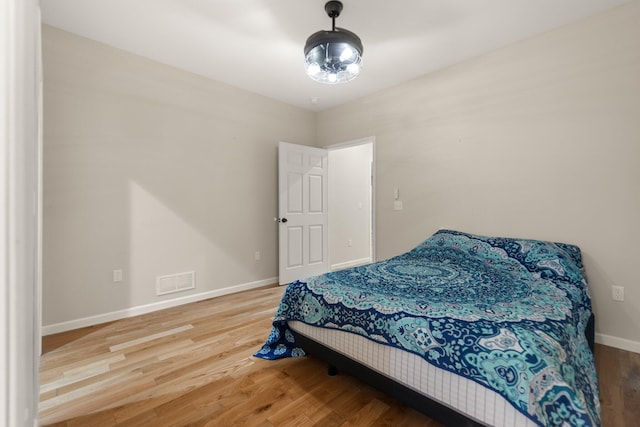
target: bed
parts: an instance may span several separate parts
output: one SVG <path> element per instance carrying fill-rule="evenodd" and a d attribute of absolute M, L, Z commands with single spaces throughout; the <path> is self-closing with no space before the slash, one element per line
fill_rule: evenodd
<path fill-rule="evenodd" d="M 274 319 L 272 331 L 265 344 L 254 356 L 266 359 L 301 356 L 311 353 L 353 374 L 447 425 L 540 426 L 563 425 L 600 426 L 598 386 L 593 355 L 593 315 L 579 248 L 574 245 L 523 239 L 486 237 L 450 230 L 440 230 L 411 251 L 388 260 L 297 281 L 288 285 Z"/>

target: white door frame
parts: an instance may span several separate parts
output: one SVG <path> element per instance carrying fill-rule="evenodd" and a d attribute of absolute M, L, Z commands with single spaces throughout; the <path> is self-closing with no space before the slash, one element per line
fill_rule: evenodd
<path fill-rule="evenodd" d="M 375 210 L 376 202 L 375 196 L 376 182 L 376 151 L 375 136 L 372 136 L 359 139 L 347 141 L 326 146 L 324 148 L 330 151 L 368 144 L 372 144 L 371 190 L 371 204 L 370 208 L 371 212 L 371 239 L 370 244 L 371 258 L 372 262 L 376 262 L 376 246 L 375 242 L 376 234 L 375 232 L 376 228 L 376 208 Z M 329 262 L 331 259 L 331 253 L 329 253 Z M 329 228 L 332 226 L 329 223 Z"/>
<path fill-rule="evenodd" d="M 39 311 L 40 289 L 40 203 L 41 109 L 40 30 L 41 22 L 39 0 L 10 0 L 0 2 L 0 43 L 3 53 L 0 57 L 0 172 L 0 199 L 4 200 L 0 212 L 0 360 L 0 426 L 37 426 L 39 390 L 40 315 Z"/>

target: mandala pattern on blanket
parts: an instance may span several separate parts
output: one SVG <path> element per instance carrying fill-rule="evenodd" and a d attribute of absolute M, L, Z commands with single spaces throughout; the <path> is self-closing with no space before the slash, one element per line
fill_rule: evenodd
<path fill-rule="evenodd" d="M 292 283 L 288 287 L 276 314 L 271 335 L 256 356 L 267 359 L 304 355 L 303 351 L 295 345 L 295 335 L 287 326 L 287 320 L 297 320 L 315 326 L 357 333 L 374 341 L 418 354 L 431 364 L 470 379 L 502 395 L 518 410 L 540 425 L 600 426 L 598 386 L 593 357 L 583 333 L 592 310 L 579 250 L 572 245 L 531 240 L 483 237 L 443 229 L 411 251 L 386 261 L 327 274 Z"/>

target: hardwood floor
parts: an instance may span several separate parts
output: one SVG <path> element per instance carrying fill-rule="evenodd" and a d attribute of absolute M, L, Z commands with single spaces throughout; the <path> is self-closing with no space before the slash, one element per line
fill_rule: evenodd
<path fill-rule="evenodd" d="M 600 389 L 601 412 L 602 426 L 607 427 L 631 427 L 640 425 L 640 354 L 626 351 L 611 347 L 596 344 L 595 353 Z"/>
<path fill-rule="evenodd" d="M 269 362 L 251 357 L 268 337 L 272 319 L 285 287 L 272 286 L 190 304 L 145 315 L 45 337 L 41 365 L 40 425 L 67 426 L 262 426 L 441 426 L 434 421 L 347 375 L 328 376 L 324 364 L 310 357 Z M 603 427 L 635 427 L 640 416 L 640 355 L 608 347 L 596 345 L 596 359 L 600 378 Z"/>

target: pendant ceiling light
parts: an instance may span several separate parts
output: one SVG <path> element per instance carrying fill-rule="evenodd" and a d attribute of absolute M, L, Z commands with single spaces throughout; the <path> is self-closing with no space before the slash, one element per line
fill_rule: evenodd
<path fill-rule="evenodd" d="M 352 32 L 342 28 L 335 27 L 335 21 L 344 7 L 340 1 L 330 1 L 325 4 L 325 11 L 332 20 L 332 31 L 321 30 L 313 34 L 307 39 L 304 49 L 306 72 L 310 78 L 321 83 L 332 84 L 347 82 L 356 77 L 361 72 L 363 48 L 360 38 Z"/>

